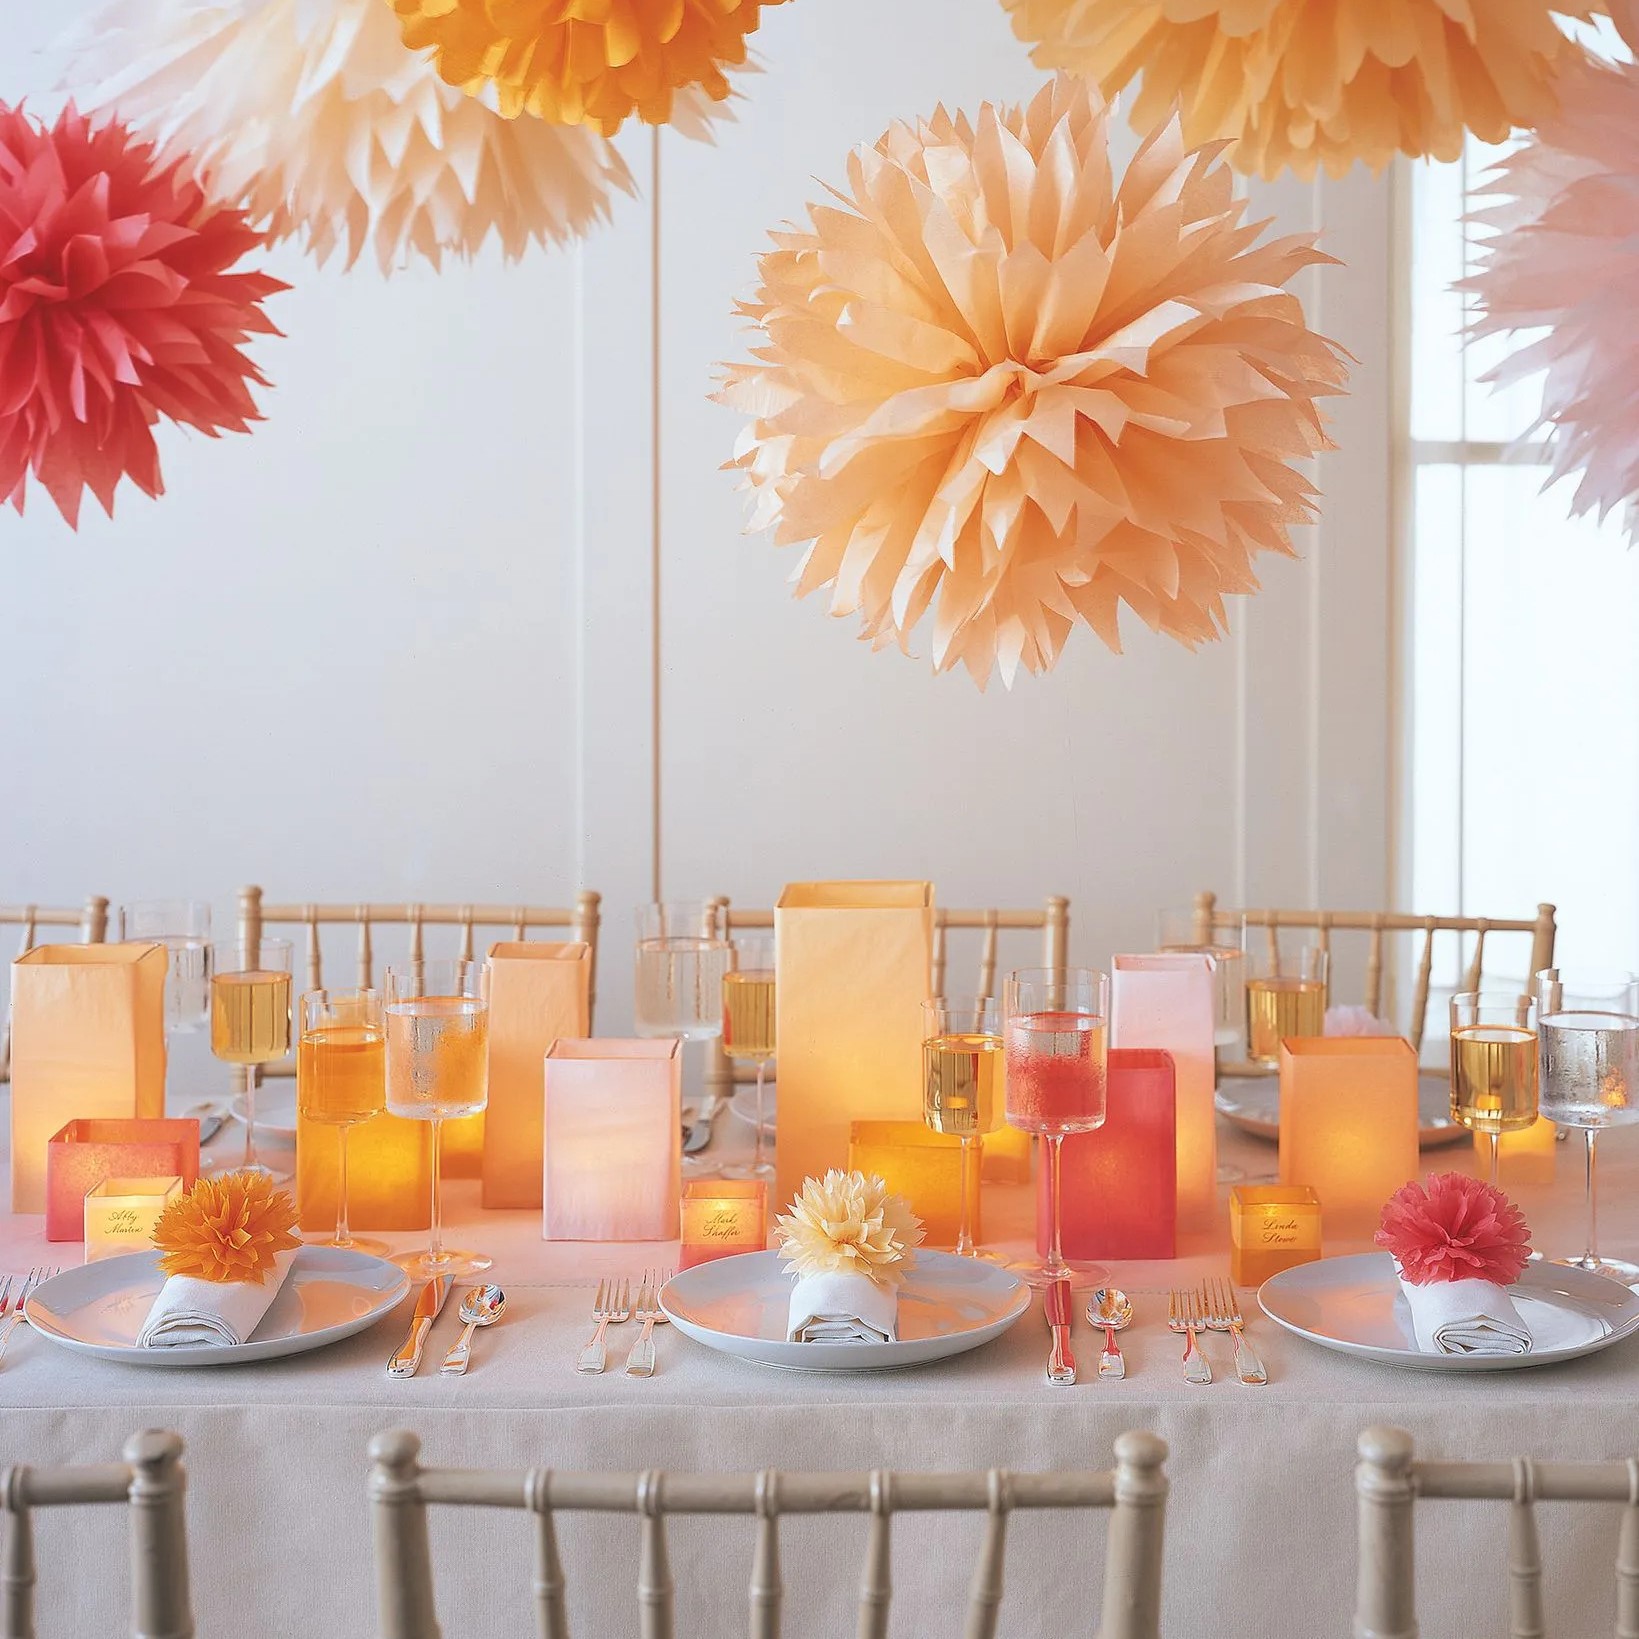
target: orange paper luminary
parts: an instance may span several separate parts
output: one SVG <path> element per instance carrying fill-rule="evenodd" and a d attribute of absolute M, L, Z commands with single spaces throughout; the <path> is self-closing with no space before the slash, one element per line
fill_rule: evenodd
<path fill-rule="evenodd" d="M 42 1213 L 46 1206 L 47 1143 L 69 1121 L 94 1118 L 157 1120 L 163 1116 L 165 1083 L 164 989 L 169 957 L 163 946 L 139 943 L 37 946 L 11 963 L 11 1207 L 14 1212 Z"/>
<path fill-rule="evenodd" d="M 1177 1215 L 1179 1227 L 1198 1232 L 1218 1227 L 1215 1090 L 1216 976 L 1210 958 L 1198 953 L 1115 956 L 1111 973 L 1111 1046 L 1123 1049 L 1156 1049 L 1171 1056 L 1176 1078 Z"/>
<path fill-rule="evenodd" d="M 77 1241 L 84 1237 L 86 1195 L 111 1178 L 180 1177 L 183 1188 L 192 1188 L 199 1171 L 199 1122 L 195 1119 L 126 1120 L 88 1119 L 71 1121 L 50 1139 L 47 1147 L 45 1238 L 49 1241 Z"/>
<path fill-rule="evenodd" d="M 1554 1180 L 1557 1155 L 1556 1126 L 1540 1115 L 1532 1127 L 1520 1131 L 1501 1134 L 1498 1149 L 1499 1181 L 1501 1185 L 1551 1184 Z M 1482 1167 L 1488 1170 L 1490 1163 L 1490 1141 L 1487 1135 L 1476 1133 L 1473 1138 L 1476 1156 Z"/>
<path fill-rule="evenodd" d="M 767 1188 L 764 1179 L 693 1180 L 683 1183 L 680 1268 L 688 1268 L 715 1259 L 763 1250 L 766 1245 Z"/>
<path fill-rule="evenodd" d="M 1004 1126 L 982 1137 L 981 1178 L 987 1182 L 1030 1184 L 1032 1178 L 1034 1139 L 1031 1133 L 1011 1127 Z"/>
<path fill-rule="evenodd" d="M 544 1056 L 543 1238 L 550 1240 L 654 1241 L 675 1239 L 679 1233 L 679 1183 L 681 1148 L 680 1040 L 562 1038 Z"/>
<path fill-rule="evenodd" d="M 382 1112 L 348 1129 L 348 1208 L 350 1228 L 357 1231 L 410 1231 L 430 1227 L 431 1157 L 431 1123 Z M 338 1130 L 334 1125 L 311 1121 L 298 1112 L 296 1194 L 303 1231 L 333 1233 L 337 1217 Z"/>
<path fill-rule="evenodd" d="M 1169 1054 L 1152 1049 L 1114 1049 L 1108 1055 L 1106 1124 L 1093 1133 L 1068 1135 L 1063 1142 L 1061 1167 L 1063 1252 L 1071 1259 L 1118 1257 L 1168 1260 L 1176 1255 L 1176 1178 L 1175 1067 Z M 1045 1255 L 1051 1239 L 1044 1191 L 1037 1200 L 1037 1247 Z"/>
<path fill-rule="evenodd" d="M 847 1158 L 851 1123 L 855 1119 L 917 1120 L 921 1109 L 921 1003 L 927 998 L 933 935 L 933 891 L 928 882 L 799 882 L 786 886 L 775 913 L 776 940 L 778 1079 L 776 1196 L 787 1202 L 800 1192 L 804 1179 L 842 1166 Z"/>
<path fill-rule="evenodd" d="M 1281 1270 L 1321 1258 L 1321 1205 L 1315 1191 L 1304 1186 L 1234 1186 L 1230 1198 L 1231 1281 L 1235 1286 L 1255 1288 Z"/>
<path fill-rule="evenodd" d="M 956 1245 L 961 1225 L 962 1189 L 961 1140 L 932 1131 L 920 1121 L 853 1121 L 848 1148 L 848 1170 L 881 1177 L 892 1194 L 903 1196 L 922 1223 L 929 1246 Z M 973 1166 L 969 1180 L 970 1231 L 975 1240 L 981 1240 L 979 1167 Z"/>
<path fill-rule="evenodd" d="M 539 1208 L 543 1201 L 543 1060 L 558 1039 L 588 1037 L 592 949 L 586 943 L 504 942 L 490 947 L 488 1097 L 483 1138 L 482 1204 L 487 1209 Z"/>
<path fill-rule="evenodd" d="M 1334 1237 L 1369 1238 L 1375 1230 L 1384 1202 L 1402 1185 L 1420 1174 L 1417 1054 L 1401 1037 L 1286 1038 L 1281 1044 L 1279 1165 L 1282 1184 L 1312 1187 L 1324 1208 L 1328 1233 Z"/>

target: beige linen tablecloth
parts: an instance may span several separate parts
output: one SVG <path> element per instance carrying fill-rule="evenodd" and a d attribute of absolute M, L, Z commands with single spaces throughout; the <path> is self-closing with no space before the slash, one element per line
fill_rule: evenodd
<path fill-rule="evenodd" d="M 1353 1445 L 1362 1426 L 1383 1420 L 1408 1426 L 1427 1455 L 1617 1458 L 1638 1450 L 1639 1347 L 1631 1342 L 1565 1367 L 1458 1378 L 1389 1370 L 1313 1348 L 1258 1317 L 1251 1331 L 1271 1370 L 1267 1389 L 1235 1383 L 1225 1337 L 1207 1344 L 1219 1381 L 1204 1391 L 1183 1384 L 1159 1289 L 1225 1267 L 1223 1250 L 1198 1250 L 1177 1265 L 1123 1264 L 1117 1274 L 1137 1303 L 1126 1382 L 1051 1389 L 1044 1380 L 1047 1334 L 1036 1310 L 993 1346 L 936 1367 L 855 1377 L 785 1374 L 720 1357 L 662 1328 L 656 1378 L 578 1377 L 571 1363 L 586 1334 L 590 1286 L 605 1269 L 633 1273 L 669 1249 L 544 1247 L 533 1214 L 478 1214 L 470 1185 L 451 1189 L 462 1240 L 491 1249 L 510 1307 L 503 1324 L 479 1336 L 469 1377 L 440 1379 L 436 1359 L 457 1331 L 453 1303 L 438 1325 L 420 1378 L 389 1383 L 383 1366 L 407 1324 L 408 1308 L 360 1338 L 294 1360 L 228 1369 L 123 1367 L 78 1357 L 21 1333 L 0 1372 L 0 1462 L 105 1462 L 139 1426 L 173 1426 L 188 1440 L 194 1598 L 204 1639 L 365 1639 L 374 1632 L 365 1447 L 376 1430 L 402 1423 L 421 1433 L 429 1463 L 639 1469 L 1105 1466 L 1121 1429 L 1153 1428 L 1172 1446 L 1164 1631 L 1222 1639 L 1309 1639 L 1349 1633 L 1354 1559 Z M 447 1639 L 495 1639 L 529 1632 L 529 1524 L 522 1514 L 435 1515 L 441 1614 Z M 1505 1631 L 1505 1509 L 1476 1503 L 1427 1506 L 1419 1534 L 1423 1633 L 1457 1639 Z M 1018 1638 L 1093 1633 L 1103 1526 L 1041 1514 L 1015 1522 L 1001 1632 Z M 124 1523 L 117 1510 L 80 1510 L 39 1519 L 42 1636 L 123 1633 Z M 956 1632 L 959 1605 L 980 1531 L 978 1521 L 926 1515 L 895 1525 L 895 1635 Z M 1541 1510 L 1553 1633 L 1579 1636 L 1612 1630 L 1616 1511 Z M 792 1638 L 851 1633 L 863 1520 L 789 1521 L 782 1538 Z M 562 1528 L 574 1632 L 583 1639 L 635 1632 L 636 1529 L 631 1519 L 570 1520 Z M 743 1632 L 751 1525 L 723 1520 L 675 1524 L 672 1541 L 683 1634 Z M 1639 1248 L 1639 1132 L 1609 1135 L 1604 1195 L 1609 1250 Z M 1516 1192 L 1550 1251 L 1566 1250 L 1579 1227 L 1580 1150 L 1563 1145 L 1556 1188 Z M 0 1271 L 78 1254 L 42 1243 L 38 1219 L 0 1219 Z M 1273 1168 L 1274 1148 L 1233 1136 L 1225 1152 L 1258 1172 Z M 1075 1339 L 1087 1367 L 1096 1362 L 1094 1335 L 1080 1323 Z M 1428 1152 L 1424 1164 L 1470 1163 L 1469 1151 Z M 611 1332 L 617 1364 L 636 1327 Z"/>

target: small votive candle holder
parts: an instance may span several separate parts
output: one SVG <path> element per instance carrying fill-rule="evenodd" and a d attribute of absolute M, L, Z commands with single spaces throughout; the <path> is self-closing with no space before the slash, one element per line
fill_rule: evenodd
<path fill-rule="evenodd" d="M 685 1180 L 682 1198 L 682 1233 L 679 1266 L 684 1269 L 720 1258 L 761 1251 L 766 1247 L 767 1186 L 764 1180 L 703 1180 Z"/>
<path fill-rule="evenodd" d="M 46 1191 L 45 1239 L 52 1242 L 81 1240 L 85 1230 L 84 1198 L 93 1188 L 111 1178 L 180 1176 L 186 1189 L 195 1184 L 199 1169 L 199 1122 L 194 1118 L 148 1119 L 85 1118 L 69 1121 L 48 1141 L 45 1159 Z"/>
<path fill-rule="evenodd" d="M 1231 1188 L 1230 1197 L 1231 1282 L 1238 1287 L 1255 1288 L 1282 1270 L 1321 1258 L 1321 1203 L 1315 1191 L 1307 1186 L 1281 1185 L 1244 1185 Z"/>
<path fill-rule="evenodd" d="M 181 1176 L 160 1177 L 114 1177 L 97 1184 L 84 1198 L 85 1262 L 150 1249 L 156 1223 L 167 1205 L 181 1196 L 184 1186 Z"/>

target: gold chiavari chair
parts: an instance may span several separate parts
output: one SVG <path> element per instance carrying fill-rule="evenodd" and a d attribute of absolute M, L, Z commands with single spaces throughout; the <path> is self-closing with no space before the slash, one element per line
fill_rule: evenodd
<path fill-rule="evenodd" d="M 79 909 L 54 908 L 31 905 L 16 906 L 0 905 L 0 926 L 16 926 L 22 929 L 16 954 L 24 954 L 38 942 L 38 933 L 41 928 L 77 928 L 80 943 L 105 943 L 107 935 L 109 900 L 103 896 L 89 896 Z M 10 1025 L 8 1016 L 0 1025 L 0 1085 L 9 1080 L 10 1058 Z"/>
<path fill-rule="evenodd" d="M 1061 973 L 1067 965 L 1070 900 L 1064 896 L 1048 896 L 1039 909 L 955 909 L 935 907 L 929 996 L 937 997 L 946 994 L 949 930 L 974 931 L 980 933 L 977 976 L 970 994 L 982 996 L 997 996 L 1000 934 L 1013 931 L 1040 931 L 1042 937 L 1041 966 Z M 773 910 L 735 908 L 725 896 L 710 901 L 722 937 L 731 938 L 740 932 L 773 930 Z M 737 1079 L 755 1079 L 751 1066 L 738 1071 L 716 1038 L 710 1044 L 704 1082 L 708 1097 L 729 1097 Z"/>
<path fill-rule="evenodd" d="M 892 1518 L 906 1512 L 962 1511 L 989 1516 L 970 1584 L 965 1632 L 969 1639 L 991 1639 L 996 1632 L 1010 1514 L 1023 1509 L 1113 1510 L 1106 1546 L 1099 1639 L 1158 1639 L 1168 1447 L 1153 1434 L 1132 1431 L 1116 1437 L 1114 1471 L 870 1473 L 580 1473 L 539 1469 L 509 1472 L 421 1468 L 419 1438 L 403 1430 L 380 1433 L 370 1444 L 380 1639 L 439 1639 L 427 1517 L 428 1504 L 521 1509 L 533 1514 L 535 1632 L 543 1639 L 567 1639 L 566 1585 L 553 1518 L 561 1512 L 627 1513 L 639 1517 L 636 1588 L 640 1639 L 671 1639 L 676 1630 L 666 1527 L 667 1516 L 733 1514 L 755 1518 L 749 1593 L 751 1639 L 778 1639 L 781 1623 L 780 1521 L 789 1515 L 868 1514 L 857 1632 L 861 1639 L 886 1639 L 889 1621 Z"/>
<path fill-rule="evenodd" d="M 123 1463 L 59 1468 L 12 1466 L 0 1472 L 0 1506 L 5 1524 L 5 1542 L 0 1558 L 0 1639 L 34 1639 L 34 1592 L 36 1573 L 32 1516 L 35 1510 L 68 1505 L 126 1503 L 129 1508 L 132 1639 L 192 1639 L 195 1629 L 190 1600 L 185 1514 L 186 1475 L 182 1464 L 183 1440 L 175 1433 L 150 1430 L 133 1436 L 125 1445 Z M 83 1566 L 75 1576 L 88 1575 Z"/>
<path fill-rule="evenodd" d="M 1541 902 L 1533 919 L 1415 915 L 1410 913 L 1301 910 L 1222 910 L 1214 893 L 1204 890 L 1194 900 L 1194 930 L 1196 944 L 1239 943 L 1243 924 L 1263 930 L 1273 960 L 1278 954 L 1280 933 L 1290 931 L 1311 932 L 1322 949 L 1331 950 L 1333 933 L 1367 934 L 1364 1006 L 1382 1017 L 1388 939 L 1392 934 L 1422 934 L 1406 1037 L 1420 1054 L 1423 1043 L 1433 978 L 1436 934 L 1445 932 L 1474 940 L 1456 990 L 1471 991 L 1481 989 L 1489 935 L 1529 935 L 1530 949 L 1526 980 L 1553 963 L 1556 934 L 1556 907 Z M 1221 1065 L 1220 1074 L 1266 1073 L 1249 1066 Z M 1425 1073 L 1438 1073 L 1436 1066 L 1428 1066 Z"/>
<path fill-rule="evenodd" d="M 525 905 L 390 903 L 325 904 L 317 903 L 265 903 L 260 886 L 245 886 L 239 893 L 238 932 L 242 941 L 257 939 L 265 929 L 302 928 L 305 963 L 294 976 L 303 991 L 325 986 L 322 928 L 353 925 L 358 930 L 353 983 L 364 989 L 375 984 L 374 933 L 393 926 L 407 930 L 406 960 L 420 963 L 424 950 L 424 930 L 429 927 L 454 927 L 461 931 L 456 955 L 468 959 L 475 957 L 475 929 L 510 930 L 511 938 L 522 941 L 535 932 L 559 932 L 568 940 L 588 944 L 591 954 L 589 1007 L 595 1006 L 601 895 L 586 889 L 577 894 L 572 908 L 547 908 Z M 293 1057 L 263 1068 L 263 1077 L 295 1074 Z"/>
<path fill-rule="evenodd" d="M 1355 1639 L 1417 1639 L 1414 1526 L 1417 1503 L 1434 1501 L 1487 1499 L 1510 1502 L 1508 1545 L 1509 1639 L 1540 1639 L 1546 1633 L 1536 1503 L 1554 1501 L 1619 1503 L 1624 1505 L 1615 1560 L 1617 1639 L 1639 1639 L 1639 1458 L 1602 1462 L 1561 1462 L 1516 1458 L 1510 1461 L 1472 1462 L 1417 1460 L 1412 1435 L 1396 1427 L 1373 1427 L 1360 1434 L 1357 1450 L 1358 1562 Z"/>

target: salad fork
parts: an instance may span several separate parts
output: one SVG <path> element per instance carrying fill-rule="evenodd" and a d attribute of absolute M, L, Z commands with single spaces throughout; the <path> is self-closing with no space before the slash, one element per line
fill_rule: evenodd
<path fill-rule="evenodd" d="M 1238 1299 L 1229 1283 L 1220 1277 L 1212 1277 L 1202 1283 L 1201 1298 L 1205 1326 L 1210 1330 L 1230 1332 L 1234 1345 L 1234 1362 L 1239 1382 L 1248 1385 L 1262 1385 L 1268 1382 L 1267 1373 L 1258 1355 L 1244 1336 L 1244 1320 Z"/>
<path fill-rule="evenodd" d="M 603 1373 L 607 1364 L 606 1332 L 609 1324 L 622 1324 L 630 1318 L 630 1283 L 625 1279 L 617 1280 L 600 1280 L 591 1314 L 596 1324 L 593 1335 L 578 1357 L 576 1369 L 581 1373 L 594 1374 Z"/>
<path fill-rule="evenodd" d="M 1186 1340 L 1182 1363 L 1183 1375 L 1189 1383 L 1199 1386 L 1211 1385 L 1212 1380 L 1210 1365 L 1199 1346 L 1197 1332 L 1202 1324 L 1199 1311 L 1199 1301 L 1194 1293 L 1181 1289 L 1174 1289 L 1169 1292 L 1168 1328 L 1175 1333 L 1184 1335 Z"/>
<path fill-rule="evenodd" d="M 3 1358 L 12 1336 L 19 1325 L 26 1323 L 23 1306 L 34 1290 L 45 1281 L 54 1277 L 61 1270 L 39 1267 L 31 1270 L 9 1312 L 5 1310 L 4 1299 L 12 1285 L 12 1277 L 7 1278 L 4 1289 L 0 1291 L 0 1318 L 3 1322 L 4 1329 L 0 1331 L 0 1360 Z"/>
<path fill-rule="evenodd" d="M 643 1324 L 643 1328 L 628 1357 L 625 1370 L 629 1376 L 647 1377 L 653 1375 L 655 1368 L 655 1349 L 652 1336 L 655 1325 L 666 1323 L 667 1317 L 658 1304 L 658 1289 L 671 1276 L 669 1271 L 652 1273 L 645 1271 L 635 1311 L 636 1316 Z"/>

